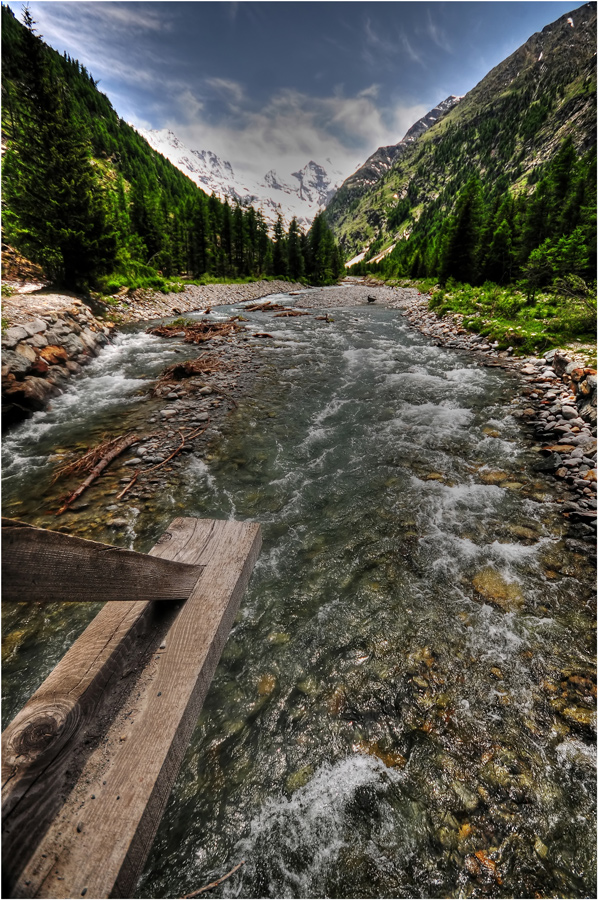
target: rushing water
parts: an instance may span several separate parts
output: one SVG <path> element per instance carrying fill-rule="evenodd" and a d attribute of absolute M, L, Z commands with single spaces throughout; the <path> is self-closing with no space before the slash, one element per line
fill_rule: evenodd
<path fill-rule="evenodd" d="M 259 352 L 263 365 L 252 396 L 235 411 L 207 461 L 187 459 L 176 486 L 153 508 L 151 529 L 136 512 L 122 541 L 146 550 L 175 514 L 251 519 L 263 523 L 264 547 L 216 674 L 138 890 L 140 897 L 175 897 L 199 888 L 245 859 L 245 865 L 212 894 L 235 897 L 595 897 L 595 781 L 591 722 L 595 695 L 593 574 L 582 555 L 566 552 L 552 484 L 532 471 L 535 456 L 509 412 L 516 388 L 509 373 L 476 366 L 470 355 L 435 347 L 413 330 L 398 311 L 358 307 L 332 311 L 333 323 L 310 317 L 271 320 L 266 314 L 251 314 L 252 326 L 275 335 Z M 132 332 L 99 359 L 51 411 L 23 424 L 5 443 L 9 513 L 29 518 L 48 477 L 48 449 L 69 446 L 123 416 L 135 417 L 135 390 L 169 361 L 173 346 Z M 19 609 L 6 615 L 5 693 L 11 716 L 92 613 L 46 607 L 43 612 Z"/>

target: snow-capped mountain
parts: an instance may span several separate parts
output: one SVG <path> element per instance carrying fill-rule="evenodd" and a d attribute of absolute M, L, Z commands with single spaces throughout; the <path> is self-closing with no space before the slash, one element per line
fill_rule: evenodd
<path fill-rule="evenodd" d="M 273 169 L 266 173 L 263 178 L 254 181 L 237 176 L 230 163 L 208 150 L 189 149 L 170 129 L 150 130 L 136 128 L 155 150 L 164 156 L 208 194 L 215 193 L 222 201 L 227 197 L 231 200 L 260 209 L 269 223 L 273 224 L 280 212 L 287 225 L 295 215 L 300 225 L 308 228 L 318 212 L 325 207 L 342 180 L 342 174 L 334 170 L 330 159 L 325 160 L 331 166 L 329 171 L 312 160 L 300 170 L 289 174 L 288 178 L 281 178 Z"/>

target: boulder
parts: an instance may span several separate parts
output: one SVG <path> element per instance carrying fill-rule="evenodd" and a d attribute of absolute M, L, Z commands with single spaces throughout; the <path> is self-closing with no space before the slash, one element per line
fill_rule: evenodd
<path fill-rule="evenodd" d="M 32 336 L 44 332 L 47 328 L 47 324 L 44 320 L 37 318 L 23 325 L 29 336 Z"/>
<path fill-rule="evenodd" d="M 21 355 L 31 363 L 35 362 L 38 354 L 36 353 L 35 349 L 27 344 L 23 343 L 18 343 L 15 349 L 17 354 Z"/>
<path fill-rule="evenodd" d="M 5 334 L 2 338 L 2 345 L 8 348 L 13 348 L 21 341 L 26 339 L 29 335 L 27 331 L 21 326 L 15 326 L 8 328 Z"/>
<path fill-rule="evenodd" d="M 54 386 L 46 379 L 33 376 L 28 376 L 21 382 L 15 382 L 8 387 L 4 392 L 5 398 L 25 408 L 33 411 L 40 410 L 44 408 L 49 397 L 56 392 Z"/>
<path fill-rule="evenodd" d="M 48 342 L 44 335 L 35 333 L 32 337 L 27 339 L 26 343 L 33 347 L 42 348 L 46 347 L 48 344 Z"/>
<path fill-rule="evenodd" d="M 5 350 L 2 355 L 2 359 L 3 369 L 6 368 L 18 378 L 23 377 L 31 368 L 31 362 L 23 355 L 12 350 Z"/>
<path fill-rule="evenodd" d="M 48 364 L 52 365 L 59 364 L 66 361 L 68 357 L 68 355 L 65 349 L 61 347 L 53 345 L 50 345 L 40 351 L 40 355 Z"/>
<path fill-rule="evenodd" d="M 62 339 L 62 345 L 70 357 L 75 357 L 86 351 L 86 347 L 82 340 L 76 335 L 71 333 Z"/>

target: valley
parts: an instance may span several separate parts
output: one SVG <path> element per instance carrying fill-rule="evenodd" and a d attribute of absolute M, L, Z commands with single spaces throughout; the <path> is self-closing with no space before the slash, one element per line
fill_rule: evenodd
<path fill-rule="evenodd" d="M 455 4 L 333 4 L 247 4 L 38 4 L 18 17 L 9 4 L 2 6 L 3 247 L 2 299 L 3 517 L 53 531 L 147 554 L 176 516 L 259 523 L 264 543 L 238 612 L 218 648 L 173 792 L 160 798 L 154 841 L 134 891 L 136 897 L 433 897 L 592 897 L 596 895 L 596 527 L 597 519 L 596 214 L 596 2 L 564 12 L 565 4 L 517 4 L 518 16 L 537 23 L 523 35 L 509 4 L 473 4 L 466 20 L 455 20 Z M 38 602 L 2 605 L 2 716 L 4 729 L 103 608 L 102 602 Z M 155 661 L 179 662 L 171 641 L 155 642 Z M 125 720 L 145 701 L 117 700 Z M 86 794 L 74 840 L 87 828 Z"/>

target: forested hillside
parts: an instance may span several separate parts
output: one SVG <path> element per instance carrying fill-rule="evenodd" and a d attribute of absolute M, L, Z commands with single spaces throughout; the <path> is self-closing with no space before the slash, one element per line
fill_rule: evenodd
<path fill-rule="evenodd" d="M 325 212 L 347 255 L 365 251 L 365 261 L 387 251 L 381 263 L 368 268 L 390 274 L 434 277 L 476 284 L 491 281 L 502 286 L 524 277 L 531 291 L 568 275 L 591 282 L 595 275 L 596 127 L 596 3 L 589 3 L 547 26 L 491 72 L 451 110 L 405 150 L 393 167 L 363 196 L 344 205 L 342 188 Z"/>
<path fill-rule="evenodd" d="M 250 207 L 232 206 L 202 192 L 115 113 L 107 97 L 99 91 L 91 74 L 75 60 L 60 55 L 43 43 L 27 10 L 22 25 L 8 7 L 2 6 L 2 134 L 6 150 L 3 162 L 3 237 L 43 269 L 54 282 L 73 287 L 98 285 L 108 292 L 122 285 L 162 286 L 165 278 L 182 275 L 224 278 L 264 275 L 302 277 L 320 284 L 336 280 L 343 266 L 327 223 L 320 217 L 306 236 L 293 221 L 286 234 L 280 219 L 271 238 L 262 214 Z"/>

